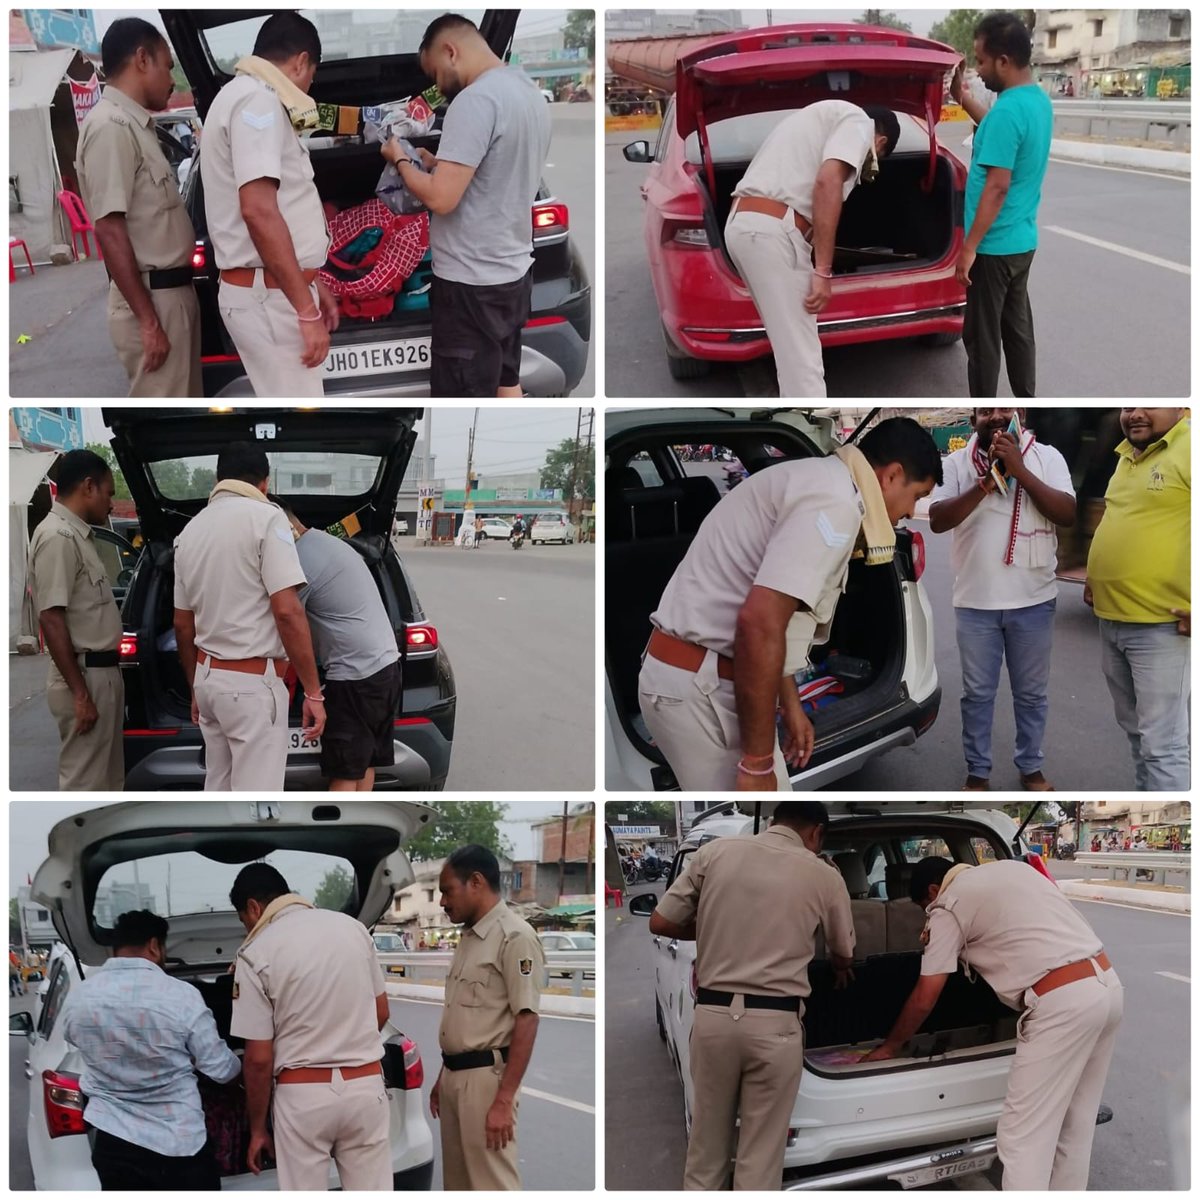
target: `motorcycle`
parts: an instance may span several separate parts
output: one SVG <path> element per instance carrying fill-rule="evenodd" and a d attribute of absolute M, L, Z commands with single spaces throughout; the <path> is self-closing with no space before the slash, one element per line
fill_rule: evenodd
<path fill-rule="evenodd" d="M 523 530 L 513 530 L 510 535 L 510 543 L 513 549 L 517 550 L 520 549 L 524 541 L 525 535 Z"/>
<path fill-rule="evenodd" d="M 1060 861 L 1074 861 L 1076 849 L 1074 845 L 1070 843 L 1062 843 L 1057 848 L 1055 852 L 1055 858 Z"/>
<path fill-rule="evenodd" d="M 746 476 L 744 470 L 739 468 L 730 467 L 725 469 L 725 473 L 726 491 L 732 491 Z"/>
<path fill-rule="evenodd" d="M 669 872 L 670 864 L 659 860 L 655 860 L 648 863 L 643 863 L 640 872 L 642 879 L 648 882 L 656 882 L 660 879 L 665 878 Z"/>

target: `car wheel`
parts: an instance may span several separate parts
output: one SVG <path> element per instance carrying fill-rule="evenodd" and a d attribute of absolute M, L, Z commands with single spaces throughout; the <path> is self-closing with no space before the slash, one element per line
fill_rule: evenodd
<path fill-rule="evenodd" d="M 665 1043 L 667 1038 L 663 1016 L 660 1004 L 656 997 L 655 1004 L 655 1015 L 658 1032 L 660 1039 Z"/>
<path fill-rule="evenodd" d="M 961 341 L 962 337 L 961 332 L 955 333 L 943 333 L 924 334 L 918 339 L 921 345 L 931 348 L 945 347 L 954 345 Z"/>
<path fill-rule="evenodd" d="M 710 365 L 707 361 L 694 358 L 684 354 L 673 343 L 664 325 L 661 330 L 670 374 L 673 379 L 683 381 L 701 378 L 709 373 Z"/>

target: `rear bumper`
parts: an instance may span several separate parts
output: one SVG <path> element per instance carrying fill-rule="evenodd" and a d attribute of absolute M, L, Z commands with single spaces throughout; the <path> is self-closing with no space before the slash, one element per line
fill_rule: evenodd
<path fill-rule="evenodd" d="M 434 1163 L 432 1160 L 416 1167 L 393 1173 L 393 1190 L 431 1190 L 434 1170 Z"/>

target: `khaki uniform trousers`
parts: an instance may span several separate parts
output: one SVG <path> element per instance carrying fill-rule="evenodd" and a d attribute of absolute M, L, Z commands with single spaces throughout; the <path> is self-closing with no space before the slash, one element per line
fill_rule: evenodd
<path fill-rule="evenodd" d="M 693 1094 L 693 1108 L 683 1190 L 727 1190 L 731 1158 L 736 1154 L 732 1190 L 778 1191 L 781 1185 L 788 1126 L 798 1092 L 804 1061 L 803 1025 L 799 1014 L 774 1010 L 744 1009 L 742 996 L 736 996 L 730 1008 L 696 1005 L 689 1045 Z"/>
<path fill-rule="evenodd" d="M 205 790 L 232 791 L 283 791 L 287 757 L 288 693 L 284 680 L 276 675 L 273 661 L 268 663 L 265 676 L 212 667 L 211 661 L 196 666 L 194 689 L 206 751 Z"/>
<path fill-rule="evenodd" d="M 818 319 L 803 308 L 813 280 L 812 248 L 788 216 L 782 219 L 754 211 L 731 214 L 725 228 L 726 246 L 754 301 L 770 341 L 776 365 L 781 398 L 824 398 L 826 394 L 821 343 L 818 334 Z"/>
<path fill-rule="evenodd" d="M 442 1154 L 443 1189 L 447 1191 L 521 1191 L 516 1137 L 502 1150 L 488 1150 L 485 1129 L 486 1116 L 497 1094 L 503 1071 L 501 1065 L 454 1071 L 442 1070 L 439 1106 L 439 1119 Z M 517 1126 L 518 1099 L 514 1104 L 514 1133 Z"/>
<path fill-rule="evenodd" d="M 684 791 L 734 790 L 737 783 L 737 765 L 742 755 L 733 683 L 719 678 L 716 671 L 717 656 L 710 652 L 699 672 L 692 673 L 646 655 L 639 676 L 639 701 L 645 723 Z M 777 744 L 774 763 L 778 790 L 791 791 L 787 764 Z"/>
<path fill-rule="evenodd" d="M 168 357 L 156 371 L 148 374 L 142 370 L 143 346 L 138 319 L 114 283 L 109 291 L 108 316 L 110 336 L 130 380 L 129 397 L 203 397 L 200 360 L 201 340 L 198 302 L 192 285 L 150 291 L 151 300 L 170 345 Z"/>
<path fill-rule="evenodd" d="M 289 1083 L 276 1085 L 273 1101 L 273 1133 L 280 1191 L 327 1191 L 330 1185 L 330 1158 L 336 1163 L 342 1191 L 393 1191 L 390 1133 L 390 1110 L 386 1088 L 381 1074 L 344 1081 L 336 1068 L 330 1083 Z"/>
<path fill-rule="evenodd" d="M 75 732 L 74 697 L 56 667 L 52 666 L 47 687 L 47 702 L 58 728 L 61 744 L 59 760 L 58 785 L 60 791 L 120 791 L 124 789 L 125 775 L 123 745 L 124 708 L 124 686 L 119 667 L 80 667 L 98 714 L 97 723 L 83 736 Z"/>
<path fill-rule="evenodd" d="M 999 1156 L 1003 1165 L 1003 1190 L 1038 1191 L 1083 1191 L 1087 1188 L 1095 1123 L 1123 1012 L 1123 989 L 1115 971 L 1108 970 L 1098 976 L 1064 985 L 1039 997 L 1030 988 L 1023 998 L 1027 1006 L 1018 1023 L 1018 1043 L 997 1135 Z"/>
<path fill-rule="evenodd" d="M 261 273 L 256 273 L 254 287 L 238 287 L 222 281 L 219 287 L 218 305 L 224 323 L 236 347 L 256 397 L 324 397 L 323 369 L 302 366 L 303 340 L 296 311 L 281 289 L 265 287 L 261 280 Z M 316 289 L 310 288 L 315 309 L 320 309 Z"/>

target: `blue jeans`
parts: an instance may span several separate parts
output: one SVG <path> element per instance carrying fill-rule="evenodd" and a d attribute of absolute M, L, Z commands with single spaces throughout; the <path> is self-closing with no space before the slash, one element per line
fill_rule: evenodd
<path fill-rule="evenodd" d="M 1190 688 L 1190 638 L 1179 635 L 1175 622 L 1160 624 L 1138 624 L 1099 619 L 1103 670 L 1114 701 L 1116 720 L 1129 739 L 1135 767 L 1136 788 L 1140 791 L 1187 791 L 1190 785 L 1190 754 L 1188 724 Z"/>
<path fill-rule="evenodd" d="M 1048 710 L 1048 688 L 1056 600 L 1025 608 L 1005 610 L 956 609 L 956 630 L 961 662 L 962 682 L 961 716 L 964 754 L 969 775 L 988 780 L 992 766 L 991 743 L 993 715 L 1002 662 L 1007 662 L 1013 700 L 1016 731 L 1015 765 L 1023 776 L 1041 771 L 1044 760 L 1042 745 Z"/>

